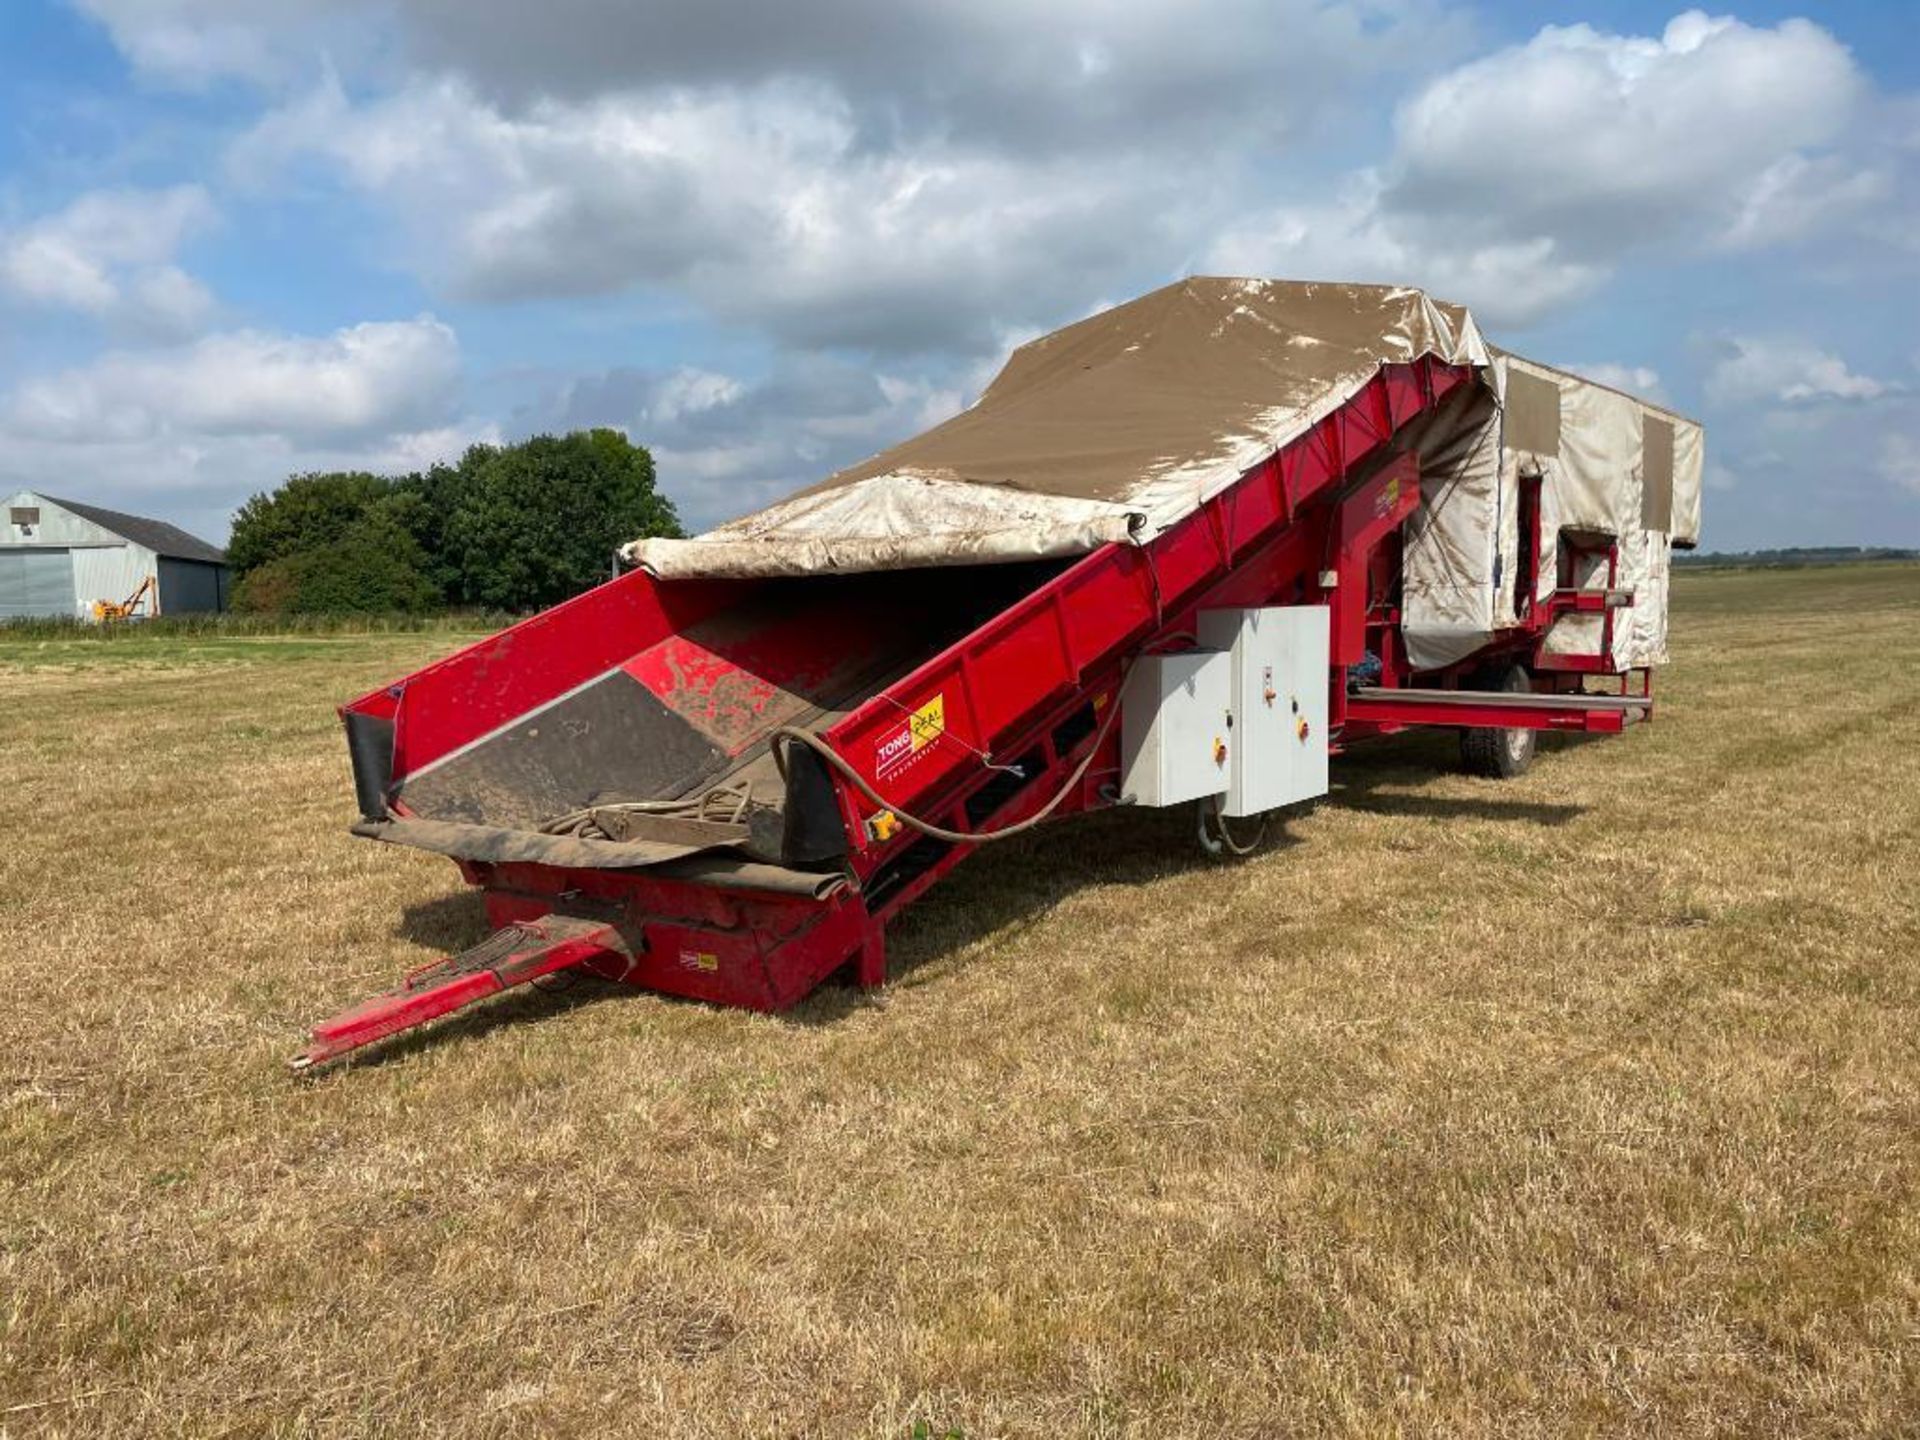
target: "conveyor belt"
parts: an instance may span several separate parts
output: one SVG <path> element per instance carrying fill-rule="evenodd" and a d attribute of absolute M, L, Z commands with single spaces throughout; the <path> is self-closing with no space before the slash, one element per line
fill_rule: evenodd
<path fill-rule="evenodd" d="M 826 728 L 1055 574 L 1058 565 L 1044 563 L 756 582 L 726 609 L 680 624 L 665 616 L 597 675 L 569 686 L 556 679 L 558 693 L 395 777 L 388 799 L 411 818 L 532 834 L 559 815 L 594 805 L 693 798 L 721 783 L 750 786 L 754 809 L 766 812 L 749 847 L 760 860 L 781 859 L 779 809 L 787 790 L 767 747 L 767 735 L 781 724 Z M 498 652 L 487 675 L 449 683 L 431 671 L 408 682 L 409 704 L 486 689 L 488 678 L 527 663 L 509 649 L 515 630 L 482 643 Z M 465 724 L 467 707 L 454 706 L 455 723 Z M 774 850 L 759 843 L 770 832 Z"/>

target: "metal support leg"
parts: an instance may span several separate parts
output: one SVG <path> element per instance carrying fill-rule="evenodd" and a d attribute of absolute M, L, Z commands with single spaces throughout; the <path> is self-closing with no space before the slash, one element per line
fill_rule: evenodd
<path fill-rule="evenodd" d="M 870 920 L 856 958 L 856 979 L 860 988 L 869 990 L 882 988 L 886 984 L 887 970 L 884 921 Z"/>

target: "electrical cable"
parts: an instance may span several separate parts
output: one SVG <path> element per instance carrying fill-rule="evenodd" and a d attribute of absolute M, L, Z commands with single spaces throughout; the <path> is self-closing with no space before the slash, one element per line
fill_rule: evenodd
<path fill-rule="evenodd" d="M 787 773 L 786 755 L 780 741 L 796 742 L 808 747 L 873 804 L 895 815 L 903 824 L 930 838 L 958 844 L 977 844 L 1012 838 L 1037 827 L 1053 813 L 1076 788 L 1096 757 L 1120 710 L 1119 694 L 1125 679 L 1124 671 L 1110 694 L 1108 712 L 1098 728 L 1087 752 L 1054 796 L 1042 808 L 1026 818 L 996 830 L 970 833 L 946 829 L 913 815 L 886 799 L 843 757 L 817 733 L 794 726 L 779 726 L 771 735 L 773 755 L 784 780 Z"/>
<path fill-rule="evenodd" d="M 1262 814 L 1258 831 L 1251 841 L 1243 845 L 1234 840 L 1221 807 L 1220 797 L 1216 796 L 1211 798 L 1211 811 L 1218 836 L 1217 841 L 1208 834 L 1207 819 L 1209 812 L 1208 802 L 1203 801 L 1197 806 L 1199 839 L 1203 849 L 1216 856 L 1226 853 L 1240 858 L 1253 853 L 1265 841 L 1269 816 Z"/>

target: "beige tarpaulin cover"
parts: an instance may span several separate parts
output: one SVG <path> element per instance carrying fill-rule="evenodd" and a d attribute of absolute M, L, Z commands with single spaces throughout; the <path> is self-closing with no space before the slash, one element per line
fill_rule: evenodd
<path fill-rule="evenodd" d="M 643 540 L 626 547 L 626 557 L 662 576 L 810 574 L 1068 555 L 1132 534 L 1143 539 L 1180 520 L 1340 405 L 1385 364 L 1432 354 L 1452 363 L 1486 365 L 1489 352 L 1467 313 L 1408 288 L 1195 277 L 1179 282 L 1031 342 L 1017 350 L 975 405 L 948 421 L 767 509 L 689 541 Z"/>
<path fill-rule="evenodd" d="M 1595 382 L 1496 349 L 1484 375 L 1486 399 L 1459 413 L 1443 410 L 1416 423 L 1409 442 L 1423 458 L 1423 504 L 1406 529 L 1402 631 L 1414 665 L 1437 669 L 1467 657 L 1521 619 L 1522 597 L 1512 580 L 1522 567 L 1521 487 L 1526 478 L 1539 478 L 1539 565 L 1534 600 L 1545 600 L 1556 587 L 1603 588 L 1608 584 L 1604 551 L 1610 542 L 1619 552 L 1613 587 L 1633 592 L 1632 607 L 1614 613 L 1611 656 L 1616 667 L 1664 663 L 1670 548 L 1698 542 L 1704 437 L 1698 423 Z M 1598 654 L 1602 617 L 1584 614 L 1558 619 L 1544 642 L 1551 653 Z"/>
<path fill-rule="evenodd" d="M 625 558 L 665 578 L 792 575 L 957 565 L 1081 554 L 1113 540 L 1146 540 L 1183 518 L 1341 405 L 1385 364 L 1430 356 L 1475 367 L 1482 379 L 1397 438 L 1422 456 L 1422 504 L 1406 530 L 1403 632 L 1415 666 L 1436 669 L 1469 655 L 1517 620 L 1521 475 L 1541 476 L 1541 594 L 1561 583 L 1604 583 L 1559 573 L 1561 534 L 1615 537 L 1622 558 L 1618 586 L 1636 590 L 1634 610 L 1615 616 L 1614 657 L 1627 664 L 1664 660 L 1668 544 L 1697 540 L 1702 447 L 1699 425 L 1606 388 L 1489 348 L 1467 311 L 1410 288 L 1194 277 L 1032 341 L 1015 352 L 976 404 L 953 419 L 768 508 L 691 540 L 644 539 L 625 547 Z M 1550 647 L 1592 653 L 1600 641 L 1597 617 L 1565 617 L 1549 636 Z M 1651 497 L 1642 475 L 1651 458 L 1665 488 Z"/>

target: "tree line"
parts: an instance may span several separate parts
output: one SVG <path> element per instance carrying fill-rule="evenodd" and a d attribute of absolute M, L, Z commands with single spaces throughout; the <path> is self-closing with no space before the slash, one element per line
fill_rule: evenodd
<path fill-rule="evenodd" d="M 452 607 L 528 612 L 556 603 L 607 578 L 615 548 L 638 537 L 682 535 L 672 503 L 657 492 L 651 454 L 616 430 L 596 429 L 502 445 L 474 444 L 457 463 L 397 477 L 351 472 L 301 474 L 247 501 L 236 514 L 227 553 L 233 572 L 236 609 L 281 613 L 426 613 Z"/>
<path fill-rule="evenodd" d="M 1872 561 L 1908 561 L 1920 559 L 1920 551 L 1889 547 L 1828 546 L 1824 547 L 1794 547 L 1745 551 L 1703 551 L 1674 553 L 1671 562 L 1675 569 L 1748 568 L 1798 568 Z"/>

